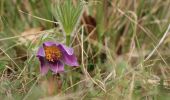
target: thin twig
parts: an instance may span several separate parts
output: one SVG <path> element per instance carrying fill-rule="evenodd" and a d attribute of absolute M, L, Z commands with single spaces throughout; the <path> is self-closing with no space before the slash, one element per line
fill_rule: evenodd
<path fill-rule="evenodd" d="M 168 33 L 170 29 L 170 23 L 166 31 L 161 39 L 157 45 L 147 57 L 146 57 L 144 61 L 147 61 L 154 53 L 162 43 L 168 34 Z"/>
<path fill-rule="evenodd" d="M 59 22 L 57 22 L 49 20 L 39 17 L 32 15 L 21 10 L 18 11 L 24 14 L 26 14 L 34 18 L 42 20 L 47 22 L 56 23 L 54 24 L 59 24 Z"/>

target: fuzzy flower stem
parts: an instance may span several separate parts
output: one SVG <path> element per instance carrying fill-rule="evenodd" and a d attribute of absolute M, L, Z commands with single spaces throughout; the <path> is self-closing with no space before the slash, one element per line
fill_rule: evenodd
<path fill-rule="evenodd" d="M 70 46 L 70 44 L 71 40 L 70 42 L 71 38 L 70 35 L 66 35 L 66 45 L 69 46 Z"/>

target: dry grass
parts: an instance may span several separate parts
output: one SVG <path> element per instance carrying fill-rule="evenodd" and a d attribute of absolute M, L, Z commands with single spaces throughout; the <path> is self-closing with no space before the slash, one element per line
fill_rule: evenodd
<path fill-rule="evenodd" d="M 169 88 L 170 82 L 170 70 L 169 66 L 170 62 L 169 45 L 170 21 L 170 0 L 163 0 L 165 1 L 157 0 L 156 1 L 150 0 L 109 0 L 104 0 L 88 1 L 84 7 L 84 13 L 80 20 L 79 26 L 76 29 L 72 38 L 71 44 L 74 49 L 79 61 L 80 66 L 76 68 L 65 67 L 65 72 L 58 77 L 49 73 L 45 76 L 41 76 L 39 70 L 39 64 L 36 55 L 38 47 L 45 41 L 52 40 L 64 43 L 65 39 L 62 31 L 52 12 L 52 8 L 50 7 L 53 1 L 51 0 L 33 1 L 23 1 L 19 2 L 14 0 L 10 1 L 0 0 L 0 73 L 0 99 L 14 99 L 18 100 L 22 99 L 26 100 L 29 99 L 38 100 L 36 99 L 45 100 L 66 100 L 70 99 L 81 100 L 79 99 L 86 100 L 92 99 L 97 100 L 162 100 L 168 100 L 170 96 L 170 92 Z M 38 28 L 42 28 L 34 33 L 30 31 Z M 78 0 L 74 0 L 75 5 Z"/>

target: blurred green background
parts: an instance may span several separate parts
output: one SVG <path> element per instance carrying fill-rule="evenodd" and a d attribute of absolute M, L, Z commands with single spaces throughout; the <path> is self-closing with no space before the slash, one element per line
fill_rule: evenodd
<path fill-rule="evenodd" d="M 73 0 L 61 0 L 61 2 L 70 2 L 72 5 L 62 5 L 56 0 L 0 0 L 0 80 L 0 100 L 18 100 L 22 99 L 35 100 L 39 99 L 46 100 L 81 100 L 79 99 L 88 100 L 147 100 L 169 100 L 170 96 L 170 49 L 170 39 L 168 26 L 170 23 L 170 0 L 87 0 L 83 1 Z M 80 66 L 76 68 L 65 67 L 65 72 L 58 77 L 50 72 L 45 76 L 40 75 L 38 59 L 36 57 L 36 53 L 39 46 L 45 41 L 57 41 L 63 43 L 65 42 L 65 32 L 72 33 L 72 39 L 71 44 L 80 64 Z M 61 11 L 63 15 L 59 18 L 56 14 Z M 60 6 L 67 10 L 58 9 L 53 6 Z M 69 16 L 74 16 L 75 20 Z M 68 32 L 67 28 L 72 30 Z M 65 23 L 60 20 L 65 20 Z M 70 10 L 71 6 L 74 8 Z M 153 55 L 151 52 L 154 50 Z M 59 21 L 60 25 L 57 24 Z M 80 10 L 80 12 L 75 12 Z"/>

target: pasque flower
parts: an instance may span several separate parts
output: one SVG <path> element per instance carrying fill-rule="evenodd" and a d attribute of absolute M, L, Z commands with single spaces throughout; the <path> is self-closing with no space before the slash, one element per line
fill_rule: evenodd
<path fill-rule="evenodd" d="M 76 56 L 75 57 L 73 48 L 68 47 L 60 43 L 54 42 L 44 42 L 42 46 L 38 49 L 37 56 L 39 59 L 41 66 L 40 65 L 40 70 L 42 74 L 46 74 L 47 73 L 49 69 L 55 73 L 59 73 L 64 71 L 64 64 L 68 65 L 69 66 L 79 66 L 79 64 L 78 64 Z"/>

